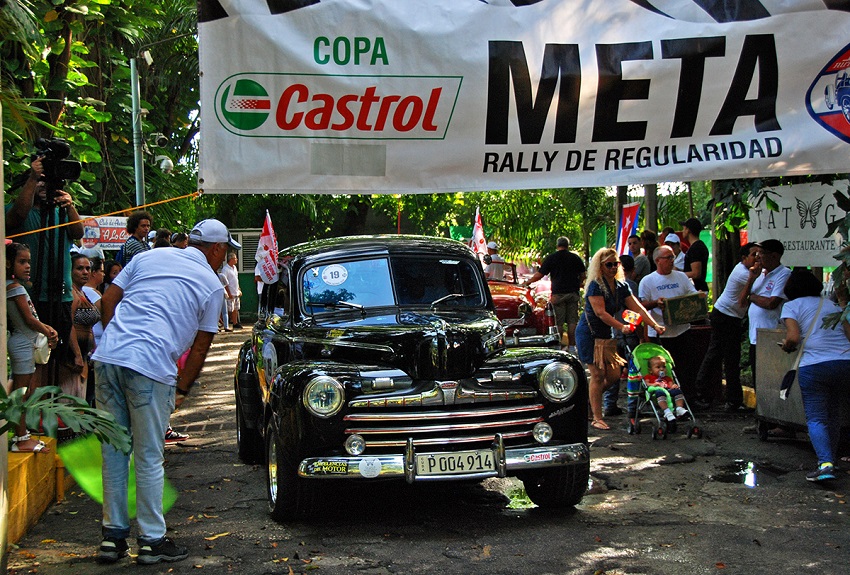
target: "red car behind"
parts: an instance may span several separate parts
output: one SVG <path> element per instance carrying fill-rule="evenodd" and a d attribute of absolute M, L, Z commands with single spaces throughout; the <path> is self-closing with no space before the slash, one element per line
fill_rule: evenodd
<path fill-rule="evenodd" d="M 488 284 L 496 310 L 496 314 L 506 331 L 506 344 L 510 347 L 543 346 L 557 348 L 560 344 L 560 336 L 555 322 L 554 311 L 546 296 L 535 296 L 532 289 L 519 285 L 515 264 L 506 262 L 504 280 L 488 279 Z"/>

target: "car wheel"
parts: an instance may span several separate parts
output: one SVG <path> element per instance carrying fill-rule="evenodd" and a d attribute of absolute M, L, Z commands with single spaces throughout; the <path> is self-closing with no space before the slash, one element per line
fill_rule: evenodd
<path fill-rule="evenodd" d="M 292 520 L 309 514 L 312 510 L 314 499 L 314 488 L 297 475 L 297 467 L 298 463 L 294 443 L 294 434 L 285 429 L 279 431 L 275 429 L 273 422 L 269 422 L 266 432 L 267 491 L 269 511 L 273 519 L 280 522 Z"/>
<path fill-rule="evenodd" d="M 842 113 L 849 124 L 850 122 L 850 96 L 846 96 L 841 99 L 841 105 Z"/>
<path fill-rule="evenodd" d="M 236 411 L 237 435 L 237 444 L 238 456 L 240 460 L 247 464 L 254 464 L 261 463 L 263 459 L 263 440 L 258 430 L 247 427 L 241 402 L 238 398 L 237 392 Z"/>
<path fill-rule="evenodd" d="M 557 508 L 572 507 L 580 502 L 587 488 L 589 476 L 589 463 L 585 465 L 571 466 L 537 472 L 523 477 L 522 480 L 527 494 L 533 503 L 542 508 Z"/>

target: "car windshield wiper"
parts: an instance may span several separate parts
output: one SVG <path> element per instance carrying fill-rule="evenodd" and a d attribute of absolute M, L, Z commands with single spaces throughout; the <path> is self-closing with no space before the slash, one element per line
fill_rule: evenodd
<path fill-rule="evenodd" d="M 365 317 L 366 313 L 364 305 L 344 301 L 330 302 L 316 302 L 308 301 L 304 304 L 309 307 L 316 306 L 321 306 L 327 309 L 341 309 L 339 308 L 358 310 Z"/>
<path fill-rule="evenodd" d="M 448 294 L 432 302 L 430 307 L 433 309 L 439 304 L 449 301 L 457 299 L 463 299 L 473 297 L 478 297 L 479 294 L 475 293 L 469 294 L 465 294 L 451 293 L 453 294 Z"/>

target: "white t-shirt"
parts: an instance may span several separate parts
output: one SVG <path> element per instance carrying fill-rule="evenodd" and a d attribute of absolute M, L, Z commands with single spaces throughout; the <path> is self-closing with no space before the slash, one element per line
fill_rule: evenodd
<path fill-rule="evenodd" d="M 781 265 L 768 274 L 764 274 L 755 280 L 750 293 L 756 295 L 767 297 L 779 297 L 785 300 L 784 291 L 785 285 L 791 273 L 790 269 Z M 751 303 L 748 310 L 749 324 L 749 338 L 752 345 L 756 345 L 756 336 L 758 328 L 776 329 L 780 324 L 780 316 L 782 309 L 782 303 L 775 309 L 769 310 Z"/>
<path fill-rule="evenodd" d="M 491 279 L 500 280 L 504 280 L 504 266 L 505 260 L 498 254 L 491 254 L 491 263 L 484 267 L 484 271 L 487 278 Z"/>
<path fill-rule="evenodd" d="M 720 296 L 714 304 L 715 309 L 724 314 L 731 317 L 744 318 L 747 314 L 747 308 L 738 305 L 738 301 L 741 294 L 745 287 L 749 277 L 749 270 L 743 263 L 738 263 L 733 270 L 728 279 L 724 289 Z"/>
<path fill-rule="evenodd" d="M 812 321 L 816 321 L 815 327 L 805 343 L 800 363 L 800 367 L 836 360 L 850 360 L 850 342 L 845 336 L 840 324 L 833 329 L 824 329 L 822 325 L 824 316 L 841 311 L 841 308 L 829 300 L 825 300 L 819 314 L 815 317 L 820 301 L 820 297 L 802 297 L 785 303 L 781 312 L 781 319 L 791 318 L 797 321 L 800 329 L 800 338 L 805 337 L 812 324 Z"/>
<path fill-rule="evenodd" d="M 191 246 L 184 249 L 158 249 L 137 254 L 115 279 L 113 285 L 120 287 L 124 292 L 93 356 L 94 360 L 129 368 L 158 382 L 174 386 L 177 373 L 176 361 L 192 344 L 198 331 L 217 333 L 223 298 L 223 287 L 201 251 Z"/>
<path fill-rule="evenodd" d="M 639 285 L 639 299 L 643 301 L 650 300 L 654 301 L 660 298 L 670 298 L 697 292 L 693 284 L 684 272 L 674 270 L 668 275 L 664 276 L 657 272 L 653 272 L 643 278 Z M 668 326 L 661 338 L 671 338 L 682 334 L 690 328 L 690 324 L 681 324 L 679 325 Z M 654 320 L 660 325 L 664 325 L 662 308 L 656 307 L 649 311 Z M 652 327 L 648 326 L 648 336 L 653 337 L 657 336 L 657 332 Z"/>
<path fill-rule="evenodd" d="M 238 271 L 235 267 L 225 263 L 223 267 L 223 274 L 227 281 L 228 289 L 233 297 L 238 297 L 239 289 Z"/>
<path fill-rule="evenodd" d="M 680 271 L 684 271 L 685 255 L 681 250 L 674 260 L 674 269 Z"/>

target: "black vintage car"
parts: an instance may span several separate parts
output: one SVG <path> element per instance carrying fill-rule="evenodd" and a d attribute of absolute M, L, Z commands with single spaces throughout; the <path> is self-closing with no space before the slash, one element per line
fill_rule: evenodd
<path fill-rule="evenodd" d="M 497 317 L 481 266 L 467 246 L 451 240 L 416 236 L 378 236 L 329 239 L 297 245 L 280 251 L 280 281 L 265 288 L 261 301 L 261 317 L 239 355 L 235 377 L 239 456 L 245 462 L 266 464 L 269 507 L 275 520 L 285 520 L 309 513 L 326 479 L 433 481 L 518 476 L 532 501 L 543 507 L 573 506 L 583 498 L 589 475 L 589 451 L 587 445 L 587 383 L 580 362 L 568 353 L 542 348 L 505 349 L 505 332 Z"/>

